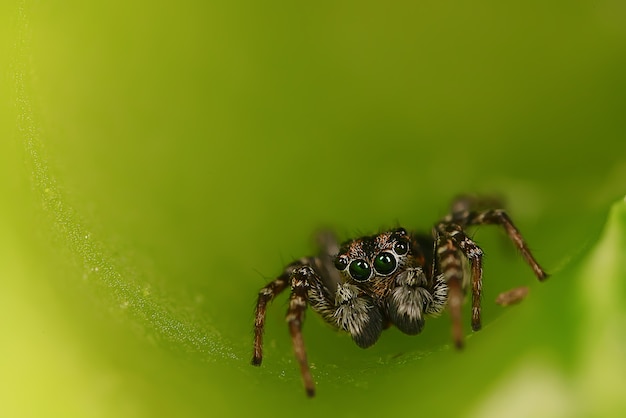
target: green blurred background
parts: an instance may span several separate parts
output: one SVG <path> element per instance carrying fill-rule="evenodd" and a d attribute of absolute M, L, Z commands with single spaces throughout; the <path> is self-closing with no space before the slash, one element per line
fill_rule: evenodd
<path fill-rule="evenodd" d="M 539 2 L 345 2 L 134 1 L 87 2 L 8 0 L 0 6 L 1 97 L 0 132 L 0 417 L 312 416 L 427 415 L 484 416 L 621 416 L 626 386 L 626 210 L 622 201 L 626 188 L 626 6 L 621 1 Z M 449 345 L 449 317 L 429 321 L 422 335 L 412 338 L 390 329 L 372 349 L 362 350 L 310 313 L 305 328 L 305 338 L 319 393 L 313 401 L 305 398 L 284 322 L 285 298 L 277 299 L 268 316 L 265 362 L 260 369 L 249 366 L 255 293 L 293 259 L 313 252 L 311 233 L 321 226 L 334 227 L 342 239 L 396 225 L 426 230 L 445 212 L 453 195 L 464 192 L 495 193 L 506 197 L 511 215 L 552 278 L 540 285 L 497 229 L 481 228 L 474 236 L 487 253 L 485 264 L 484 330 L 468 337 L 466 351 L 457 354 Z M 519 306 L 503 309 L 492 303 L 498 292 L 523 284 L 531 286 L 530 297 Z"/>

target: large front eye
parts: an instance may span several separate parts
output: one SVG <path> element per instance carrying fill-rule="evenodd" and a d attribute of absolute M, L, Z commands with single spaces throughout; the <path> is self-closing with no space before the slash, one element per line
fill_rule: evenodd
<path fill-rule="evenodd" d="M 351 262 L 349 267 L 349 271 L 351 276 L 354 280 L 361 281 L 365 281 L 370 277 L 371 273 L 371 268 L 369 264 L 365 260 L 361 259 L 358 259 Z"/>
<path fill-rule="evenodd" d="M 395 257 L 389 252 L 383 252 L 378 255 L 374 261 L 374 267 L 377 272 L 382 275 L 387 275 L 391 273 L 396 269 L 397 263 Z"/>

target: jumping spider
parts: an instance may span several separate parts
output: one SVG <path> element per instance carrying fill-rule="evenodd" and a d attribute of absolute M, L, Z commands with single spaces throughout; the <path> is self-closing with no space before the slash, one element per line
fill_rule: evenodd
<path fill-rule="evenodd" d="M 331 233 L 320 234 L 320 255 L 302 258 L 288 265 L 280 276 L 259 291 L 255 314 L 253 365 L 259 366 L 262 361 L 263 334 L 267 304 L 289 286 L 291 294 L 286 318 L 307 395 L 314 396 L 315 391 L 301 331 L 307 303 L 330 324 L 350 334 L 355 343 L 363 349 L 376 343 L 384 329 L 393 325 L 406 334 L 413 335 L 422 332 L 426 316 L 438 316 L 447 306 L 452 320 L 452 337 L 457 349 L 463 346 L 463 334 L 461 322 L 461 307 L 466 290 L 471 286 L 472 302 L 471 326 L 474 331 L 481 329 L 482 250 L 466 235 L 465 228 L 477 225 L 492 224 L 501 225 L 540 281 L 545 280 L 548 276 L 535 260 L 519 232 L 503 209 L 488 209 L 494 206 L 494 200 L 460 197 L 453 202 L 451 213 L 435 225 L 430 235 L 410 232 L 403 228 L 398 228 L 372 236 L 366 236 L 351 240 L 339 246 Z M 464 277 L 463 257 L 468 261 L 470 277 Z"/>

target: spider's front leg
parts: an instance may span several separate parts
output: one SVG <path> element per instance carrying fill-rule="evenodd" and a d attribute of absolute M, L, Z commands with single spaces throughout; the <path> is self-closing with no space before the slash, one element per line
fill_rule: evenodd
<path fill-rule="evenodd" d="M 278 278 L 268 284 L 259 291 L 255 312 L 254 338 L 253 349 L 253 356 L 250 364 L 256 366 L 260 366 L 263 358 L 263 338 L 267 305 L 289 285 L 289 280 L 291 273 L 296 267 L 290 264 Z"/>
<path fill-rule="evenodd" d="M 302 335 L 302 326 L 307 305 L 307 296 L 313 282 L 320 282 L 320 278 L 310 266 L 305 265 L 295 269 L 292 273 L 290 278 L 291 284 L 291 293 L 288 310 L 286 318 L 291 336 L 295 355 L 300 367 L 301 374 L 307 395 L 312 398 L 315 394 L 315 389 L 313 380 L 307 359 L 305 347 Z"/>
<path fill-rule="evenodd" d="M 251 364 L 257 366 L 261 365 L 263 356 L 262 352 L 264 328 L 267 306 L 275 297 L 289 286 L 291 287 L 291 294 L 286 318 L 291 336 L 295 354 L 299 364 L 304 385 L 308 396 L 314 396 L 314 384 L 307 360 L 305 347 L 302 335 L 302 326 L 310 290 L 314 288 L 315 300 L 320 299 L 321 280 L 315 271 L 309 264 L 311 260 L 303 259 L 289 265 L 282 274 L 259 291 L 255 313 L 255 318 L 253 354 Z"/>
<path fill-rule="evenodd" d="M 535 259 L 518 229 L 517 229 L 504 209 L 489 209 L 489 206 L 494 207 L 501 206 L 496 199 L 483 198 L 468 196 L 460 196 L 453 202 L 451 214 L 444 218 L 444 222 L 452 222 L 462 227 L 487 224 L 492 225 L 498 225 L 502 227 L 521 254 L 536 276 L 541 281 L 547 280 L 548 275 Z"/>
<path fill-rule="evenodd" d="M 475 332 L 481 328 L 481 305 L 482 283 L 482 262 L 483 252 L 464 232 L 460 226 L 454 223 L 444 221 L 437 225 L 434 232 L 436 237 L 435 244 L 439 266 L 448 287 L 448 305 L 453 325 L 452 331 L 454 344 L 461 349 L 463 345 L 463 336 L 461 316 L 461 309 L 464 297 L 464 288 L 466 284 L 463 279 L 463 271 L 461 257 L 461 253 L 470 261 L 471 269 L 472 297 L 472 328 Z"/>
<path fill-rule="evenodd" d="M 461 323 L 461 306 L 464 294 L 464 287 L 468 283 L 464 283 L 460 255 L 462 254 L 470 261 L 471 267 L 472 301 L 472 327 L 475 331 L 481 328 L 482 259 L 483 252 L 464 232 L 464 227 L 487 224 L 501 225 L 509 237 L 540 281 L 544 280 L 549 276 L 537 262 L 530 251 L 521 234 L 503 209 L 484 209 L 493 204 L 496 200 L 464 196 L 456 199 L 452 206 L 452 211 L 434 229 L 436 255 L 439 262 L 439 266 L 449 287 L 449 304 L 453 325 L 453 337 L 457 347 L 461 347 L 463 343 L 463 337 Z"/>

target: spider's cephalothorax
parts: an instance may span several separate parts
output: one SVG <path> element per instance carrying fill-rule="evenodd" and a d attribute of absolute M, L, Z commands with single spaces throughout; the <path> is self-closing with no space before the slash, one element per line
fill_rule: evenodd
<path fill-rule="evenodd" d="M 314 385 L 308 364 L 301 331 L 305 310 L 308 304 L 330 324 L 349 333 L 358 346 L 366 348 L 375 343 L 384 329 L 393 325 L 406 334 L 417 334 L 422 331 L 426 316 L 438 315 L 447 305 L 452 321 L 453 342 L 460 349 L 464 343 L 461 322 L 461 308 L 466 289 L 471 288 L 472 298 L 472 329 L 477 330 L 481 328 L 482 251 L 465 233 L 465 227 L 483 224 L 496 224 L 501 225 L 539 279 L 544 280 L 548 276 L 534 259 L 520 234 L 502 209 L 486 209 L 492 200 L 463 197 L 454 201 L 451 213 L 436 224 L 431 235 L 415 234 L 399 228 L 376 235 L 357 238 L 339 246 L 331 233 L 324 233 L 319 236 L 321 250 L 319 256 L 302 258 L 290 264 L 278 278 L 271 282 L 259 292 L 255 315 L 255 335 L 252 365 L 260 365 L 262 360 L 262 342 L 267 304 L 288 286 L 291 290 L 287 318 L 296 357 L 299 363 L 305 388 L 309 396 L 314 396 Z M 469 261 L 470 277 L 464 277 L 463 257 Z"/>

